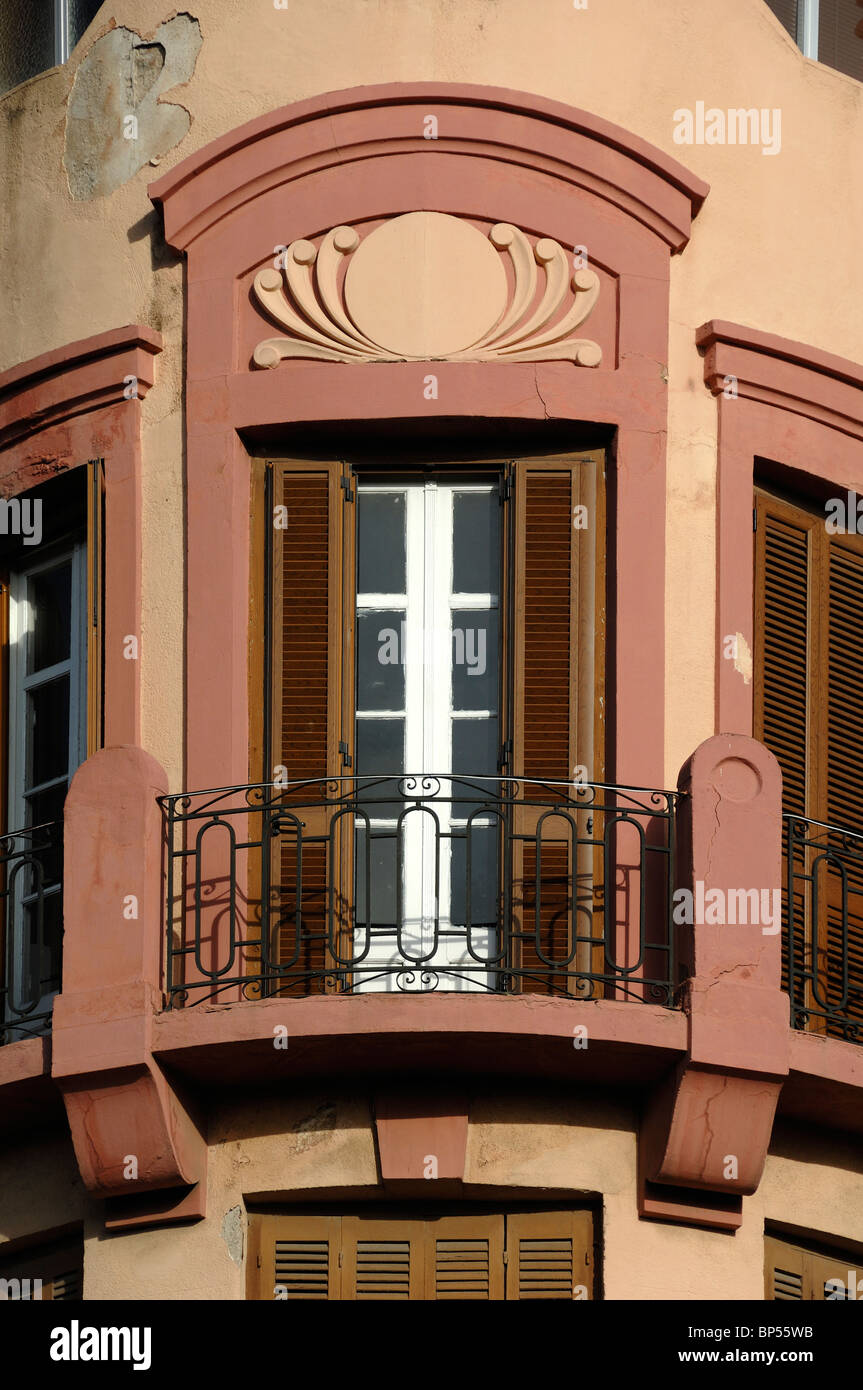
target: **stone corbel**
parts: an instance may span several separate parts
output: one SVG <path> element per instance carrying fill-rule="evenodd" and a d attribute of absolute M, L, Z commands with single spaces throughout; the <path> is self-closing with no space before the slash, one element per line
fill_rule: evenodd
<path fill-rule="evenodd" d="M 201 1128 L 185 1099 L 152 1057 L 152 1021 L 160 1006 L 160 953 L 162 912 L 161 813 L 156 798 L 167 790 L 166 777 L 158 763 L 138 747 L 124 746 L 100 750 L 77 770 L 66 801 L 64 832 L 64 941 L 63 988 L 54 1005 L 52 1075 L 62 1093 L 82 1179 L 90 1192 L 108 1200 L 107 1225 L 114 1226 L 196 1219 L 204 1216 L 207 1145 Z"/>
<path fill-rule="evenodd" d="M 374 1112 L 381 1180 L 386 1188 L 407 1195 L 423 1192 L 461 1189 L 464 1178 L 469 1117 L 468 1101 L 463 1095 L 446 1092 L 423 1094 L 388 1091 L 375 1095 Z"/>
<path fill-rule="evenodd" d="M 781 773 L 772 753 L 756 741 L 740 735 L 718 735 L 704 742 L 683 767 L 678 786 L 683 795 L 678 821 L 678 884 L 690 891 L 693 921 L 676 927 L 689 1025 L 688 1055 L 648 1100 L 639 1138 L 639 1209 L 642 1216 L 732 1230 L 742 1223 L 742 1197 L 755 1192 L 762 1176 L 781 1087 L 790 1067 L 789 1001 L 781 990 Z M 686 900 L 676 899 L 680 916 Z"/>

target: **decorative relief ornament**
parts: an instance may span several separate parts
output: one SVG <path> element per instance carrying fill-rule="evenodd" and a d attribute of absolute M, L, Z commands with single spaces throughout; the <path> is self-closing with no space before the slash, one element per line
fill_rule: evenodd
<path fill-rule="evenodd" d="M 262 309 L 285 330 L 287 336 L 266 338 L 256 346 L 252 359 L 258 367 L 274 367 L 288 357 L 344 362 L 420 360 L 511 361 L 569 360 L 581 366 L 597 367 L 603 353 L 594 341 L 572 336 L 592 311 L 599 293 L 599 278 L 590 268 L 570 274 L 569 257 L 555 240 L 541 237 L 533 246 L 523 232 L 509 223 L 495 224 L 487 238 L 469 223 L 447 214 L 417 211 L 391 219 L 362 239 L 353 227 L 341 226 L 327 233 L 318 249 L 308 240 L 293 241 L 285 254 L 285 270 L 264 269 L 255 276 L 254 295 Z M 513 274 L 509 282 L 502 256 L 509 256 Z M 339 274 L 343 258 L 348 260 L 344 277 Z"/>

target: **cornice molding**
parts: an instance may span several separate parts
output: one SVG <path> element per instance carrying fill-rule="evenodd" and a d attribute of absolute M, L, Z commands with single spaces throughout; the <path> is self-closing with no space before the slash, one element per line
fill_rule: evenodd
<path fill-rule="evenodd" d="M 239 206 L 279 185 L 340 165 L 380 156 L 412 154 L 433 157 L 442 153 L 493 159 L 536 169 L 593 193 L 647 226 L 676 252 L 688 242 L 692 222 L 710 187 L 654 146 L 614 124 L 573 107 L 533 95 L 495 87 L 427 82 L 360 87 L 325 94 L 280 108 L 233 130 L 190 156 L 149 187 L 150 198 L 163 209 L 166 239 L 173 248 L 183 251 Z M 424 138 L 424 121 L 433 116 L 437 121 L 436 138 Z"/>
<path fill-rule="evenodd" d="M 704 355 L 704 381 L 714 395 L 724 393 L 729 378 L 735 378 L 736 395 L 808 417 L 814 421 L 863 438 L 863 366 L 854 362 L 795 341 L 727 321 L 709 320 L 696 332 L 696 344 Z"/>
<path fill-rule="evenodd" d="M 154 358 L 162 349 L 162 335 L 145 326 L 129 325 L 68 344 L 22 363 L 0 374 L 0 448 L 4 448 L 27 436 L 77 415 L 144 396 L 154 382 Z M 130 377 L 135 378 L 134 395 L 129 391 Z"/>

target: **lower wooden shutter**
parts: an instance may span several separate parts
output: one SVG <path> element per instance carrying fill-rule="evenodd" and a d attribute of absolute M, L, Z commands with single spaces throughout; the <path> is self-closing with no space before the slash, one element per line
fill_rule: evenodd
<path fill-rule="evenodd" d="M 831 1253 L 814 1249 L 777 1236 L 765 1235 L 765 1299 L 775 1301 L 842 1301 L 857 1297 L 859 1257 L 852 1254 Z"/>
<path fill-rule="evenodd" d="M 438 1300 L 475 1300 L 498 1301 L 504 1299 L 504 1219 L 497 1215 L 447 1215 L 430 1222 L 426 1239 L 426 1298 Z"/>
<path fill-rule="evenodd" d="M 83 1239 L 79 1236 L 49 1242 L 39 1248 L 5 1255 L 0 1260 L 0 1282 L 0 1300 L 7 1301 L 21 1299 L 25 1301 L 79 1301 L 83 1295 Z"/>
<path fill-rule="evenodd" d="M 484 1212 L 454 1212 L 450 1209 L 438 1213 L 376 1212 L 335 1215 L 254 1215 L 250 1218 L 248 1298 L 267 1300 L 321 1299 L 348 1301 L 583 1299 L 593 1297 L 592 1217 L 588 1211 Z"/>
<path fill-rule="evenodd" d="M 512 1214 L 507 1217 L 507 1300 L 558 1300 L 591 1299 L 593 1292 L 592 1221 L 587 1211 L 545 1211 L 523 1214 Z"/>

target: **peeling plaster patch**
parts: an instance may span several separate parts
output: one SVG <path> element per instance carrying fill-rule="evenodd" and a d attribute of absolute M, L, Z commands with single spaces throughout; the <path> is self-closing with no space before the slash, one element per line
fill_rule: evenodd
<path fill-rule="evenodd" d="M 191 116 L 181 105 L 162 101 L 163 94 L 190 80 L 202 43 L 199 21 L 187 14 L 180 14 L 159 26 L 151 40 L 143 40 L 132 30 L 122 27 L 114 28 L 94 43 L 78 67 L 68 105 L 64 159 L 70 193 L 78 201 L 109 195 L 154 159 L 158 159 L 183 139 L 191 127 Z"/>
<path fill-rule="evenodd" d="M 222 1222 L 221 1233 L 231 1259 L 238 1265 L 242 1265 L 243 1255 L 243 1238 L 244 1234 L 243 1211 L 241 1207 L 237 1205 L 226 1212 Z"/>
<path fill-rule="evenodd" d="M 734 661 L 734 669 L 743 676 L 745 685 L 751 684 L 753 669 L 753 661 L 751 649 L 744 636 L 739 632 L 735 634 L 736 641 Z"/>

